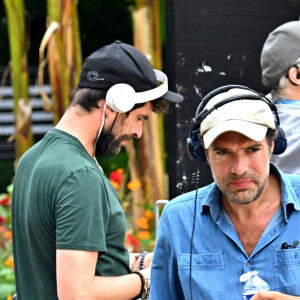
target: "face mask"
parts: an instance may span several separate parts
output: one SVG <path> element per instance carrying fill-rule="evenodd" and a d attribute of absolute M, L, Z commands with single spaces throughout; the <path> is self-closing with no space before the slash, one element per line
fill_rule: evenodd
<path fill-rule="evenodd" d="M 116 155 L 119 151 L 110 151 L 109 148 L 115 137 L 114 136 L 112 133 L 112 131 L 118 116 L 118 113 L 117 113 L 113 123 L 108 133 L 105 133 L 103 129 L 104 128 L 105 116 L 104 114 L 103 116 L 104 120 L 103 121 L 103 125 L 101 133 L 96 142 L 94 155 L 97 157 L 110 156 Z"/>
<path fill-rule="evenodd" d="M 95 156 L 98 157 L 109 156 L 114 155 L 116 154 L 110 153 L 109 153 L 108 149 L 110 144 L 111 144 L 114 139 L 114 137 L 111 133 L 111 131 L 110 129 L 110 133 L 106 134 L 102 132 L 96 143 L 95 150 Z"/>
<path fill-rule="evenodd" d="M 133 139 L 131 135 L 124 135 L 117 137 L 116 138 L 113 134 L 109 133 L 110 134 L 104 134 L 102 137 L 101 134 L 96 144 L 95 156 L 97 157 L 102 156 L 112 156 L 116 155 L 120 152 L 121 148 L 120 144 L 124 141 Z"/>

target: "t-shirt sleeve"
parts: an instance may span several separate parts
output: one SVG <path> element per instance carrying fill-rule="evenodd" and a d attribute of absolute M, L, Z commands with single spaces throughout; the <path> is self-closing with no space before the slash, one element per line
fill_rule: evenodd
<path fill-rule="evenodd" d="M 90 251 L 97 251 L 102 253 L 106 253 L 106 246 L 105 239 L 110 211 L 107 199 L 107 195 L 105 186 L 100 174 L 96 171 L 90 168 L 83 168 L 71 174 L 66 180 L 59 190 L 57 198 L 55 202 L 56 230 L 56 249 L 64 249 Z"/>

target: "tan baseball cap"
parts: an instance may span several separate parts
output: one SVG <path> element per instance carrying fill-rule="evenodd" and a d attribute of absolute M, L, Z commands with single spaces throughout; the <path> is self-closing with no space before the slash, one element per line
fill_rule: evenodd
<path fill-rule="evenodd" d="M 232 131 L 240 133 L 255 141 L 262 141 L 266 135 L 268 128 L 275 129 L 275 125 L 274 116 L 268 104 L 263 101 L 251 99 L 247 100 L 247 96 L 245 99 L 232 101 L 221 106 L 212 111 L 201 123 L 200 128 L 200 134 L 203 138 L 205 148 L 207 149 L 215 140 L 218 137 L 225 132 Z M 221 93 L 210 99 L 205 108 L 210 109 L 217 103 L 232 96 L 245 94 L 245 90 L 236 88 L 234 88 L 226 92 Z M 247 90 L 246 94 L 256 94 L 252 92 Z"/>

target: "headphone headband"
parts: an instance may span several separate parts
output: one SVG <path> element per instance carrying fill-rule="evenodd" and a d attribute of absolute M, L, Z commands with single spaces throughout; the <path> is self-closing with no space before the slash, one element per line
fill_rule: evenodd
<path fill-rule="evenodd" d="M 147 91 L 141 92 L 137 92 L 136 95 L 136 99 L 135 103 L 142 103 L 147 102 L 152 100 L 157 99 L 161 97 L 168 92 L 168 80 L 166 75 L 162 72 L 158 70 L 154 69 L 154 72 L 156 76 L 157 81 L 161 82 L 162 84 L 155 88 Z"/>
<path fill-rule="evenodd" d="M 113 110 L 120 113 L 124 113 L 129 111 L 133 108 L 135 104 L 148 102 L 160 98 L 168 92 L 168 80 L 166 75 L 162 72 L 158 70 L 154 69 L 155 77 L 156 75 L 156 80 L 161 82 L 162 84 L 150 90 L 141 92 L 136 92 L 130 85 L 122 83 L 116 84 L 114 85 L 107 91 L 106 98 L 107 105 Z"/>
<path fill-rule="evenodd" d="M 204 119 L 211 113 L 218 108 L 224 105 L 234 101 L 241 100 L 259 100 L 264 102 L 268 105 L 271 110 L 275 115 L 277 124 L 279 125 L 280 124 L 279 115 L 278 117 L 277 107 L 271 101 L 264 97 L 260 97 L 257 93 L 256 95 L 250 94 L 239 94 L 241 95 L 237 95 L 229 97 L 219 102 L 214 105 L 209 109 L 204 109 L 199 113 L 200 114 L 195 116 L 195 121 L 200 123 L 201 124 Z M 265 100 L 267 99 L 268 101 Z"/>

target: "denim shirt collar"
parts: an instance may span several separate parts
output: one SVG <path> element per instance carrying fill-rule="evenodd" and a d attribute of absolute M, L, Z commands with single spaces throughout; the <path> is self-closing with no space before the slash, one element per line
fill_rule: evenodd
<path fill-rule="evenodd" d="M 281 186 L 281 201 L 285 219 L 286 223 L 292 210 L 300 210 L 300 182 L 298 179 L 297 183 L 290 180 L 289 177 L 298 176 L 296 175 L 287 175 L 277 168 L 274 164 L 270 162 L 270 172 L 280 178 Z M 216 223 L 221 214 L 220 207 L 220 203 L 221 193 L 218 187 L 215 182 L 214 182 L 207 187 L 207 192 L 201 204 L 201 214 L 206 212 L 209 210 L 212 217 Z M 295 189 L 297 189 L 299 193 L 296 194 Z"/>
<path fill-rule="evenodd" d="M 282 99 L 280 99 L 274 102 L 277 104 L 286 104 L 299 106 L 300 105 L 300 101 L 298 100 Z"/>

